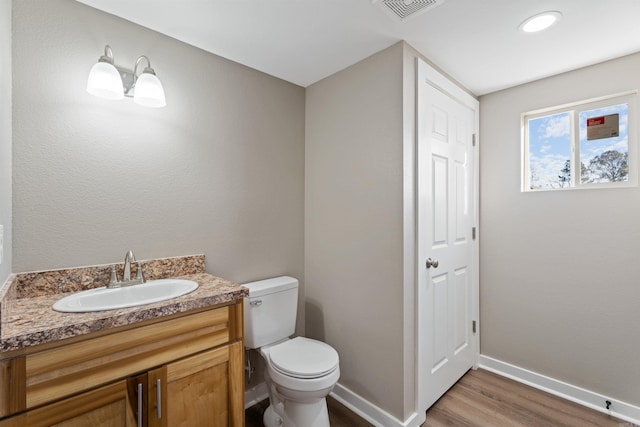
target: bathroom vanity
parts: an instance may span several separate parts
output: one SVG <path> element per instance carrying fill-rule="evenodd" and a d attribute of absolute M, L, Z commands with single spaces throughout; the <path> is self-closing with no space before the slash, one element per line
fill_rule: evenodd
<path fill-rule="evenodd" d="M 143 265 L 146 277 L 177 276 L 198 282 L 199 286 L 194 292 L 171 300 L 142 306 L 91 313 L 61 313 L 51 310 L 51 304 L 69 292 L 58 292 L 69 283 L 64 279 L 14 277 L 2 300 L 0 354 L 0 427 L 65 425 L 70 426 L 244 426 L 243 299 L 249 292 L 239 285 L 204 273 L 204 256 L 201 268 L 156 272 L 148 265 Z M 93 280 L 96 272 L 87 274 Z"/>

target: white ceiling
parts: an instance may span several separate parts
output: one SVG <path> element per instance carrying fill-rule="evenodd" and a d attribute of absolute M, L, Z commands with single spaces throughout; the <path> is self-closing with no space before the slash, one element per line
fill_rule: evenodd
<path fill-rule="evenodd" d="M 599 62 L 640 51 L 640 0 L 447 0 L 439 6 L 403 22 L 385 12 L 375 0 L 77 0 L 86 4 L 165 34 L 215 54 L 305 87 L 401 40 L 406 41 L 475 94 L 480 95 Z M 545 33 L 527 34 L 518 31 L 518 25 L 528 17 L 547 10 L 562 11 L 563 19 Z"/>

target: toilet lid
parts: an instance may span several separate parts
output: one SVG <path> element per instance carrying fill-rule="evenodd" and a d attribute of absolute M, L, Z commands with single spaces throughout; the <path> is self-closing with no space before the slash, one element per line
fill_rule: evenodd
<path fill-rule="evenodd" d="M 332 347 L 325 343 L 318 341 L 302 337 L 299 337 L 286 341 L 271 348 L 269 357 L 273 367 L 283 374 L 299 378 L 315 378 L 323 376 L 335 370 L 339 360 L 337 352 Z"/>

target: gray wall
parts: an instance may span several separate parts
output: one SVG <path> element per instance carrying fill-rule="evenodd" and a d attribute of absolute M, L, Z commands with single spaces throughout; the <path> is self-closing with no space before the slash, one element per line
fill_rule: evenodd
<path fill-rule="evenodd" d="M 0 1 L 0 225 L 3 225 L 4 230 L 2 263 L 0 265 L 0 288 L 11 272 L 12 256 L 12 216 L 11 212 L 12 206 L 12 178 L 11 174 L 12 154 L 12 119 L 11 102 L 12 98 L 11 63 L 11 1 Z"/>
<path fill-rule="evenodd" d="M 403 44 L 399 43 L 307 88 L 306 104 L 305 265 L 306 287 L 306 328 L 308 336 L 324 340 L 336 348 L 340 356 L 341 372 L 340 384 L 399 418 L 404 420 L 403 362 Z"/>
<path fill-rule="evenodd" d="M 121 261 L 127 249 L 132 249 L 139 259 L 205 253 L 208 272 L 241 282 L 284 274 L 303 278 L 304 206 L 304 89 L 224 59 L 71 0 L 20 0 L 13 3 L 14 108 L 13 113 L 14 190 L 13 195 L 14 233 L 13 270 L 17 272 Z M 168 105 L 163 109 L 142 108 L 129 99 L 114 102 L 94 97 L 85 92 L 88 71 L 102 53 L 106 43 L 112 46 L 116 64 L 132 68 L 137 56 L 146 54 L 164 86 Z"/>
<path fill-rule="evenodd" d="M 640 288 L 638 282 L 640 275 L 640 188 L 520 193 L 520 114 L 527 111 L 640 88 L 640 53 L 481 97 L 481 237 L 480 241 L 481 265 L 481 352 L 485 355 L 636 405 L 640 404 L 640 370 L 637 365 L 640 348 Z"/>
<path fill-rule="evenodd" d="M 307 335 L 326 340 L 341 353 L 342 384 L 401 419 L 408 409 L 407 331 L 406 236 L 406 153 L 407 87 L 406 49 L 398 44 L 314 85 L 305 90 L 70 0 L 22 0 L 13 2 L 13 145 L 9 94 L 11 89 L 9 2 L 0 2 L 0 85 L 0 219 L 5 227 L 5 261 L 0 266 L 0 282 L 8 275 L 13 252 L 13 272 L 120 261 L 126 250 L 132 248 L 140 259 L 205 252 L 208 271 L 241 282 L 279 274 L 306 275 Z M 481 303 L 482 353 L 635 404 L 640 404 L 640 372 L 636 368 L 640 322 L 638 278 L 640 273 L 639 189 L 520 194 L 520 112 L 639 87 L 640 54 L 489 95 L 481 97 Z M 112 102 L 92 97 L 84 91 L 89 70 L 108 42 L 113 48 L 117 64 L 131 66 L 139 54 L 148 54 L 167 92 L 168 107 L 160 110 L 145 109 L 128 100 Z M 11 152 L 13 148 L 13 251 L 11 243 Z"/>

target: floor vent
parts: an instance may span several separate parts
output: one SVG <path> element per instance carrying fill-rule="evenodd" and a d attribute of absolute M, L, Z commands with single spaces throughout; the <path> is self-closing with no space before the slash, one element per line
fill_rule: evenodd
<path fill-rule="evenodd" d="M 446 0 L 372 0 L 373 3 L 377 3 L 384 9 L 389 12 L 402 21 L 405 21 L 418 15 L 434 8 L 442 4 Z"/>

